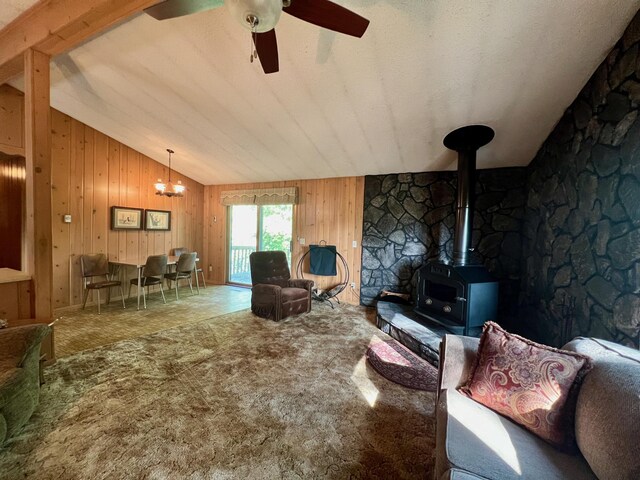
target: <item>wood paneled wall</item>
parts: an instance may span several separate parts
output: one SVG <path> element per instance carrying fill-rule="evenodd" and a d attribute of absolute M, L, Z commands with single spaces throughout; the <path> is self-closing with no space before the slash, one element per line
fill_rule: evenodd
<path fill-rule="evenodd" d="M 60 308 L 81 303 L 82 293 L 78 259 L 82 253 L 105 253 L 114 258 L 137 257 L 168 252 L 173 248 L 185 246 L 199 252 L 202 265 L 211 284 L 224 284 L 226 279 L 227 208 L 220 204 L 221 190 L 298 186 L 300 201 L 294 208 L 294 222 L 293 269 L 310 244 L 323 240 L 335 245 L 347 261 L 355 291 L 348 287 L 340 296 L 341 301 L 359 304 L 364 177 L 354 177 L 247 184 L 204 186 L 180 174 L 176 175 L 187 187 L 186 196 L 178 200 L 155 196 L 153 186 L 157 178 L 167 178 L 168 168 L 58 111 L 52 109 L 52 176 L 54 287 L 54 307 Z M 24 154 L 23 135 L 24 118 L 22 93 L 3 84 L 0 88 L 0 151 L 10 154 Z M 172 232 L 110 231 L 110 207 L 114 205 L 172 210 Z M 311 278 L 322 288 L 332 288 L 343 277 L 318 277 L 309 275 L 305 265 L 305 278 Z M 62 221 L 66 213 L 73 216 L 69 225 Z M 305 238 L 305 245 L 300 245 L 299 237 Z M 351 245 L 355 239 L 357 247 Z"/>
<path fill-rule="evenodd" d="M 364 194 L 364 177 L 339 178 L 230 185 L 205 186 L 205 211 L 204 248 L 202 257 L 202 265 L 206 272 L 211 265 L 208 277 L 211 283 L 221 284 L 226 281 L 227 263 L 227 208 L 220 203 L 220 193 L 224 190 L 298 186 L 300 202 L 294 207 L 293 244 L 292 261 L 294 270 L 300 258 L 308 249 L 308 244 L 317 244 L 323 239 L 329 244 L 336 245 L 337 249 L 346 259 L 350 270 L 350 281 L 356 284 L 355 293 L 349 286 L 340 296 L 340 300 L 354 304 L 359 304 L 358 292 L 360 287 L 362 222 Z M 321 277 L 308 274 L 308 261 L 303 271 L 305 278 L 313 279 L 320 288 L 331 288 L 341 280 L 340 271 L 338 277 Z M 305 245 L 300 245 L 299 240 L 302 236 L 305 240 Z M 351 245 L 354 240 L 358 243 L 356 249 Z"/>
<path fill-rule="evenodd" d="M 31 287 L 31 280 L 6 283 L 0 283 L 0 318 L 14 321 L 20 319 L 28 319 L 32 318 L 33 307 L 32 302 Z"/>
<path fill-rule="evenodd" d="M 111 258 L 142 258 L 154 254 L 169 253 L 171 249 L 184 246 L 199 251 L 202 245 L 203 231 L 202 227 L 204 186 L 180 174 L 174 174 L 187 188 L 184 198 L 157 197 L 153 186 L 157 178 L 168 178 L 168 168 L 70 117 L 54 110 L 52 117 L 52 198 L 53 212 L 54 308 L 81 304 L 82 294 L 79 255 L 85 253 L 105 253 Z M 115 231 L 110 229 L 110 207 L 115 205 L 172 211 L 171 232 Z M 72 222 L 68 224 L 63 222 L 64 214 L 72 215 Z M 134 272 L 129 272 L 129 276 L 135 276 Z"/>
<path fill-rule="evenodd" d="M 85 253 L 105 253 L 111 258 L 145 257 L 152 254 L 169 253 L 171 249 L 184 246 L 201 252 L 203 235 L 204 186 L 185 176 L 174 172 L 172 176 L 175 180 L 180 179 L 187 188 L 184 198 L 171 198 L 156 196 L 153 185 L 159 178 L 168 179 L 168 168 L 86 125 L 52 108 L 52 204 L 54 309 L 80 304 L 82 299 L 82 286 L 78 256 Z M 110 229 L 110 207 L 114 205 L 167 210 L 172 212 L 171 232 L 115 231 Z M 22 151 L 24 117 L 22 103 L 22 93 L 3 85 L 0 89 L 0 150 L 9 153 Z M 64 223 L 64 214 L 72 215 L 72 223 Z"/>

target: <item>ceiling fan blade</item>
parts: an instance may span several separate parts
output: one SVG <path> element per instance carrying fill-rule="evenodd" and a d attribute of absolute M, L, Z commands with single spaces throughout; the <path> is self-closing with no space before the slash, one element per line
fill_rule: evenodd
<path fill-rule="evenodd" d="M 224 0 L 166 0 L 143 10 L 143 11 L 158 20 L 163 20 L 191 14 L 210 9 L 216 8 L 224 4 Z"/>
<path fill-rule="evenodd" d="M 287 7 L 283 7 L 283 11 L 295 17 L 313 24 L 341 33 L 357 37 L 362 37 L 366 30 L 369 24 L 368 20 L 349 10 L 328 0 L 291 0 L 291 4 Z"/>
<path fill-rule="evenodd" d="M 273 73 L 279 71 L 279 64 L 277 42 L 275 30 L 273 29 L 263 33 L 252 33 L 253 41 L 263 69 L 265 74 Z"/>

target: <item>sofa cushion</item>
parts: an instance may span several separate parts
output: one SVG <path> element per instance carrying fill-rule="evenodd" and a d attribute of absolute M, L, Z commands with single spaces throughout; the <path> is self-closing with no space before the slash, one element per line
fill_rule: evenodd
<path fill-rule="evenodd" d="M 588 357 L 572 352 L 564 351 L 536 343 L 505 331 L 493 322 L 486 322 L 479 346 L 475 367 L 467 384 L 459 389 L 467 396 L 509 418 L 559 448 L 568 449 L 574 446 L 574 413 L 577 390 L 583 377 L 590 368 Z"/>
<path fill-rule="evenodd" d="M 637 364 L 640 364 L 640 351 L 618 344 L 608 341 L 596 338 L 576 337 L 564 346 L 562 349 L 579 353 L 590 357 L 593 362 L 598 362 L 610 360 L 626 360 L 633 361 Z"/>
<path fill-rule="evenodd" d="M 282 288 L 282 302 L 285 303 L 294 301 L 299 300 L 305 300 L 308 298 L 309 294 L 308 290 L 300 288 L 291 287 Z"/>
<path fill-rule="evenodd" d="M 495 412 L 451 389 L 442 391 L 438 404 L 437 417 L 436 470 L 440 472 L 455 468 L 480 476 L 496 480 L 508 479 L 557 480 L 570 478 L 576 480 L 596 478 L 583 457 L 578 454 L 573 455 L 559 451 L 543 440 Z"/>
<path fill-rule="evenodd" d="M 455 468 L 453 468 L 448 470 L 441 476 L 439 480 L 488 480 L 486 478 L 475 474 L 462 470 Z"/>
<path fill-rule="evenodd" d="M 638 442 L 640 438 L 640 352 L 601 340 L 579 338 L 567 344 L 566 348 L 589 354 L 593 361 L 593 369 L 585 379 L 578 397 L 576 412 L 576 439 L 579 447 L 591 467 L 600 479 L 640 479 L 640 456 L 638 452 Z"/>
<path fill-rule="evenodd" d="M 459 468 L 451 468 L 443 473 L 439 480 L 488 480 L 486 478 L 464 470 L 460 470 Z"/>

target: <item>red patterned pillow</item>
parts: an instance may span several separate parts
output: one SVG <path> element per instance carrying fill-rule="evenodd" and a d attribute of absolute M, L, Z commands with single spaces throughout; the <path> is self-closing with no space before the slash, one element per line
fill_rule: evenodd
<path fill-rule="evenodd" d="M 507 332 L 494 322 L 487 322 L 483 329 L 475 365 L 467 382 L 460 390 L 465 395 L 521 425 L 553 445 L 569 451 L 575 446 L 574 417 L 577 390 L 585 375 L 591 368 L 589 358 L 583 355 L 542 345 Z"/>

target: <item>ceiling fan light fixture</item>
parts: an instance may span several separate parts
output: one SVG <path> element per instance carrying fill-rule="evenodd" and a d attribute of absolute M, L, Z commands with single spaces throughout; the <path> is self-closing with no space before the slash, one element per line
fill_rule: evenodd
<path fill-rule="evenodd" d="M 283 4 L 283 0 L 223 0 L 232 16 L 243 26 L 247 29 L 259 33 L 263 33 L 272 30 L 277 23 L 282 12 Z M 254 24 L 249 20 L 253 18 L 258 21 Z"/>
<path fill-rule="evenodd" d="M 359 38 L 367 31 L 370 21 L 331 0 L 162 0 L 155 5 L 146 9 L 145 12 L 159 20 L 181 16 L 226 5 L 229 14 L 235 18 L 238 23 L 251 32 L 251 39 L 250 63 L 259 58 L 264 74 L 279 72 L 278 46 L 275 28 L 283 11 L 300 20 L 329 30 Z"/>

